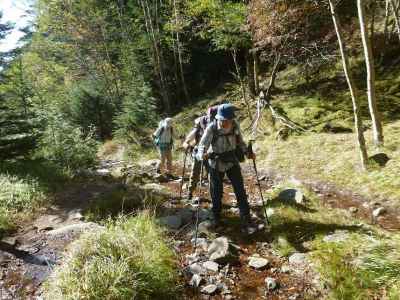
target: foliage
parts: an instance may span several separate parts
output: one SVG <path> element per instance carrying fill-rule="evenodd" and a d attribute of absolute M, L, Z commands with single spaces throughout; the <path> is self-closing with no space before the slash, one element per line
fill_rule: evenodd
<path fill-rule="evenodd" d="M 144 213 L 130 219 L 122 218 L 108 225 L 106 229 L 85 234 L 70 247 L 69 253 L 64 264 L 56 270 L 54 276 L 48 281 L 45 295 L 46 299 L 169 299 L 175 299 L 177 290 L 176 283 L 177 277 L 174 258 L 173 254 L 166 244 L 164 238 L 164 233 L 149 214 Z"/>
<path fill-rule="evenodd" d="M 97 147 L 97 143 L 94 139 L 92 130 L 85 136 L 80 128 L 73 125 L 63 119 L 61 115 L 54 114 L 49 118 L 47 118 L 48 122 L 47 127 L 42 136 L 39 145 L 38 155 L 57 164 L 62 168 L 74 172 L 81 169 L 93 166 L 96 160 Z"/>

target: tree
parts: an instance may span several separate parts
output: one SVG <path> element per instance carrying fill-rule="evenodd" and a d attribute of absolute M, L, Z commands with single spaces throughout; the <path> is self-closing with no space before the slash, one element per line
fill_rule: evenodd
<path fill-rule="evenodd" d="M 383 145 L 383 132 L 380 115 L 378 109 L 376 101 L 375 82 L 375 70 L 374 61 L 371 44 L 371 40 L 368 36 L 367 22 L 365 17 L 366 13 L 365 5 L 363 0 L 357 0 L 358 13 L 359 17 L 360 28 L 363 45 L 365 61 L 367 72 L 367 90 L 369 109 L 372 121 L 373 135 L 374 143 L 377 145 Z"/>
<path fill-rule="evenodd" d="M 345 49 L 343 38 L 339 21 L 337 14 L 335 5 L 332 0 L 329 0 L 329 4 L 332 18 L 334 25 L 338 41 L 340 51 L 342 59 L 342 63 L 349 89 L 352 101 L 353 107 L 355 127 L 362 168 L 366 171 L 367 165 L 368 157 L 366 145 L 362 127 L 362 120 L 360 114 L 358 94 L 358 91 L 354 83 L 350 69 L 347 55 Z"/>

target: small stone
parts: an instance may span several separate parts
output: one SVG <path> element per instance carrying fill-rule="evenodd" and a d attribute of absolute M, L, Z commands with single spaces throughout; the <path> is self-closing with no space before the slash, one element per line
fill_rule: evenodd
<path fill-rule="evenodd" d="M 217 285 L 213 284 L 210 284 L 206 286 L 201 289 L 201 293 L 207 294 L 210 295 L 214 294 L 217 290 L 218 289 Z"/>
<path fill-rule="evenodd" d="M 203 263 L 203 267 L 208 270 L 210 271 L 217 272 L 218 272 L 219 266 L 219 264 L 213 261 L 207 261 Z"/>
<path fill-rule="evenodd" d="M 178 215 L 173 215 L 169 216 L 163 217 L 159 219 L 160 224 L 165 226 L 169 228 L 170 229 L 175 230 L 180 228 L 182 224 L 182 218 Z"/>
<path fill-rule="evenodd" d="M 189 285 L 194 286 L 192 287 L 198 288 L 203 280 L 201 276 L 198 274 L 194 274 L 191 279 L 189 283 Z"/>
<path fill-rule="evenodd" d="M 225 237 L 220 237 L 216 239 L 215 239 L 208 248 L 208 253 L 210 260 L 215 261 L 222 264 L 237 261 L 239 257 L 238 251 L 238 247 L 234 245 Z"/>
<path fill-rule="evenodd" d="M 376 218 L 381 215 L 385 213 L 386 213 L 386 209 L 384 207 L 380 207 L 376 209 L 373 212 L 373 217 Z"/>
<path fill-rule="evenodd" d="M 303 265 L 307 263 L 307 255 L 303 253 L 293 253 L 289 258 L 289 263 L 292 264 L 299 265 Z"/>
<path fill-rule="evenodd" d="M 358 208 L 356 207 L 351 207 L 350 206 L 349 211 L 354 214 L 358 212 Z"/>
<path fill-rule="evenodd" d="M 265 283 L 267 290 L 274 290 L 277 286 L 276 280 L 274 278 L 268 277 L 265 279 Z"/>
<path fill-rule="evenodd" d="M 193 274 L 196 274 L 201 275 L 206 274 L 206 271 L 204 267 L 197 263 L 195 263 L 191 264 L 188 268 L 189 272 Z"/>
<path fill-rule="evenodd" d="M 347 232 L 341 231 L 336 231 L 335 233 L 328 235 L 326 235 L 323 239 L 324 242 L 328 242 L 339 243 L 345 241 L 348 237 L 348 236 Z"/>
<path fill-rule="evenodd" d="M 291 269 L 290 268 L 289 266 L 285 265 L 284 264 L 281 268 L 281 272 L 284 273 L 289 273 Z"/>
<path fill-rule="evenodd" d="M 275 212 L 273 208 L 268 208 L 266 211 L 267 217 L 269 218 L 273 216 Z"/>
<path fill-rule="evenodd" d="M 259 257 L 253 257 L 255 256 L 251 257 L 250 256 L 249 265 L 249 266 L 254 268 L 258 270 L 265 268 L 269 263 L 269 261 L 267 259 Z"/>
<path fill-rule="evenodd" d="M 101 176 L 106 176 L 111 174 L 111 171 L 108 169 L 98 169 L 94 172 L 98 175 Z"/>
<path fill-rule="evenodd" d="M 196 253 L 192 253 L 194 254 L 190 254 L 186 255 L 186 260 L 189 265 L 199 261 L 200 259 L 199 255 Z"/>

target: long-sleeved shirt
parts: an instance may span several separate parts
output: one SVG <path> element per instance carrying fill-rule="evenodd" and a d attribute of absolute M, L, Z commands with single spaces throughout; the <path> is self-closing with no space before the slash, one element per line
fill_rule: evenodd
<path fill-rule="evenodd" d="M 231 132 L 226 132 L 221 126 L 218 121 L 215 129 L 215 124 L 211 123 L 206 129 L 199 143 L 197 152 L 196 157 L 200 161 L 203 157 L 204 153 L 209 153 L 207 154 L 215 153 L 216 155 L 235 150 L 237 146 L 241 147 L 245 154 L 247 150 L 246 144 L 243 139 L 238 122 L 234 121 L 234 123 L 230 131 Z M 224 162 L 219 159 L 209 159 L 209 163 L 210 167 L 214 168 L 221 172 L 225 172 L 226 171 L 236 164 L 239 164 L 239 161 L 233 162 Z"/>
<path fill-rule="evenodd" d="M 194 121 L 195 125 L 193 128 L 186 137 L 185 139 L 185 143 L 192 145 L 197 145 L 203 134 L 208 124 L 208 120 L 207 116 L 201 116 Z"/>

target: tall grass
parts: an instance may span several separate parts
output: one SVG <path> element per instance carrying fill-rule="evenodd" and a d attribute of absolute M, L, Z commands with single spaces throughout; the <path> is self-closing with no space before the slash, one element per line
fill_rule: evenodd
<path fill-rule="evenodd" d="M 94 232 L 86 234 L 73 244 L 64 264 L 55 272 L 46 285 L 45 299 L 168 299 L 175 299 L 177 290 L 176 282 L 177 274 L 175 267 L 175 259 L 173 253 L 168 247 L 164 238 L 164 233 L 148 213 L 143 213 L 134 218 L 122 218 L 111 224 L 103 232 Z"/>

